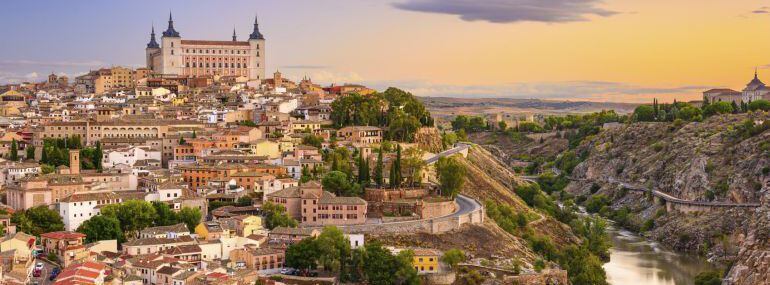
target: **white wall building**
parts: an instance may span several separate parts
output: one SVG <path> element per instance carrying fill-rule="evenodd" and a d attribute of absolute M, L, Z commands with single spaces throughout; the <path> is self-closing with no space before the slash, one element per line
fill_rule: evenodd
<path fill-rule="evenodd" d="M 160 163 L 162 159 L 162 152 L 151 147 L 147 146 L 132 146 L 120 148 L 104 150 L 104 155 L 102 163 L 104 168 L 112 168 L 120 164 L 127 165 L 133 167 L 138 161 L 147 160 Z"/>
<path fill-rule="evenodd" d="M 85 221 L 94 216 L 98 215 L 102 206 L 117 203 L 121 203 L 122 199 L 118 195 L 113 192 L 78 192 L 66 197 L 59 201 L 59 213 L 63 220 L 64 224 L 65 230 L 70 231 L 74 231 Z"/>

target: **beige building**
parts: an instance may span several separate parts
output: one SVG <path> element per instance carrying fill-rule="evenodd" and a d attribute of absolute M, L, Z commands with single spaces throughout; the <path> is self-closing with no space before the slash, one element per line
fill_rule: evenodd
<path fill-rule="evenodd" d="M 382 142 L 382 138 L 383 132 L 381 128 L 370 126 L 350 126 L 342 128 L 337 131 L 337 137 L 342 140 L 349 141 L 354 143 L 365 144 L 373 144 Z"/>
<path fill-rule="evenodd" d="M 317 226 L 334 225 L 343 225 L 362 224 L 366 222 L 367 204 L 365 200 L 357 197 L 338 197 L 328 191 L 323 191 L 321 186 L 318 182 L 312 181 L 302 185 L 297 188 L 289 188 L 277 191 L 267 195 L 267 200 L 285 207 L 287 212 L 292 218 L 296 219 L 305 225 Z"/>
<path fill-rule="evenodd" d="M 161 44 L 156 41 L 154 27 L 152 31 L 150 41 L 146 47 L 146 57 L 147 67 L 157 74 L 194 77 L 220 75 L 227 76 L 244 76 L 251 80 L 265 80 L 265 39 L 259 30 L 257 19 L 255 19 L 253 31 L 247 41 L 238 41 L 234 30 L 231 41 L 197 40 L 183 40 L 179 32 L 175 30 L 172 18 L 169 14 L 168 28 L 162 33 Z"/>

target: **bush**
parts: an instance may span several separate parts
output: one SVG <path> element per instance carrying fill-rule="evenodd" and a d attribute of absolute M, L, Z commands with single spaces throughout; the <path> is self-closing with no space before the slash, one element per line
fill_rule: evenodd
<path fill-rule="evenodd" d="M 748 109 L 752 111 L 762 110 L 763 111 L 770 111 L 770 101 L 766 100 L 760 100 L 762 99 L 754 101 L 753 101 L 748 104 Z"/>
<path fill-rule="evenodd" d="M 588 198 L 585 203 L 586 210 L 590 213 L 596 213 L 600 212 L 603 208 L 609 205 L 610 205 L 610 198 L 603 194 L 598 194 L 600 195 L 595 195 Z"/>
<path fill-rule="evenodd" d="M 654 228 L 655 224 L 653 219 L 649 219 L 647 220 L 646 220 L 640 229 L 641 232 L 645 232 L 650 230 Z"/>
<path fill-rule="evenodd" d="M 657 142 L 652 145 L 652 149 L 657 152 L 661 152 L 659 151 L 663 150 L 663 144 L 661 142 Z"/>
<path fill-rule="evenodd" d="M 722 284 L 722 282 L 721 278 L 722 274 L 720 272 L 716 271 L 708 271 L 706 272 L 702 272 L 697 275 L 694 279 L 694 284 L 697 285 L 718 285 Z"/>

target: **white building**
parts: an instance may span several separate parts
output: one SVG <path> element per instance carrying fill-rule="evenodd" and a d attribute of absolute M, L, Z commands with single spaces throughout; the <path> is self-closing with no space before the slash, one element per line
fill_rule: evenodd
<path fill-rule="evenodd" d="M 65 230 L 70 231 L 74 231 L 85 221 L 99 214 L 101 206 L 112 204 L 121 203 L 122 199 L 118 195 L 113 192 L 78 192 L 66 197 L 59 201 L 59 213 L 63 220 L 64 224 Z"/>
<path fill-rule="evenodd" d="M 147 146 L 129 146 L 131 147 L 126 147 L 104 150 L 104 154 L 102 164 L 104 168 L 112 168 L 122 164 L 132 167 L 139 161 L 145 160 L 149 164 L 160 164 L 162 157 L 162 152 L 158 149 Z"/>
<path fill-rule="evenodd" d="M 23 178 L 29 175 L 34 175 L 40 173 L 41 169 L 39 164 L 35 163 L 19 162 L 5 161 L 0 166 L 0 181 L 2 181 L 3 185 L 15 185 L 19 179 Z"/>

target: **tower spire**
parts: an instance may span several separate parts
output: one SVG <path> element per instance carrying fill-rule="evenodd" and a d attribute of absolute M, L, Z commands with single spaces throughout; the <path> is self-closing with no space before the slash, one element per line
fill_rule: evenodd
<path fill-rule="evenodd" d="M 173 24 L 173 20 L 171 10 L 169 13 L 168 27 L 167 30 L 163 32 L 163 36 L 166 37 L 180 37 L 179 33 L 175 30 Z"/>
<path fill-rule="evenodd" d="M 754 78 L 757 79 L 758 79 L 758 67 L 755 66 L 755 74 Z"/>
<path fill-rule="evenodd" d="M 150 41 L 147 45 L 147 48 L 159 48 L 159 45 L 156 40 L 154 28 L 154 24 L 153 23 L 151 30 L 151 37 Z"/>
<path fill-rule="evenodd" d="M 249 39 L 262 40 L 264 40 L 264 37 L 259 30 L 258 20 L 258 16 L 255 15 L 255 18 L 253 31 L 250 35 Z"/>
<path fill-rule="evenodd" d="M 236 42 L 234 41 L 237 41 L 237 39 L 235 27 L 233 28 L 232 41 Z"/>

